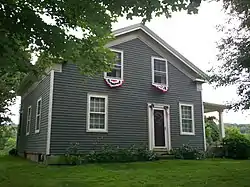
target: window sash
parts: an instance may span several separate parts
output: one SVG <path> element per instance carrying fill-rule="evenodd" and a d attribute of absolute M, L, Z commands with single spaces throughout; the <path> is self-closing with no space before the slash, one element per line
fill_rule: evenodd
<path fill-rule="evenodd" d="M 92 94 L 88 95 L 88 101 L 87 124 L 87 132 L 107 132 L 107 101 L 108 97 L 107 96 L 99 95 L 90 95 Z M 101 111 L 102 109 L 97 108 L 96 111 L 92 111 L 95 109 L 93 107 L 91 112 L 91 107 L 95 106 L 95 97 L 96 98 L 98 98 L 102 100 L 97 100 L 98 104 L 96 106 L 99 107 L 104 107 L 103 111 Z M 92 99 L 93 97 L 94 99 Z M 102 102 L 104 103 L 101 103 Z"/>
<path fill-rule="evenodd" d="M 114 65 L 113 69 L 109 72 L 105 72 L 104 74 L 104 78 L 110 78 L 119 79 L 123 80 L 123 51 L 112 49 L 110 50 L 112 51 L 116 54 L 119 53 L 120 57 L 120 58 L 116 58 L 115 62 L 117 62 Z M 118 60 L 120 59 L 120 61 Z"/>
<path fill-rule="evenodd" d="M 166 59 L 156 57 L 152 57 L 151 61 L 152 69 L 152 84 L 165 85 L 167 86 L 168 84 L 168 78 L 167 67 L 167 63 Z M 158 60 L 160 64 L 161 63 L 165 62 L 165 71 L 163 71 L 157 70 L 155 66 L 156 66 L 155 63 L 157 63 Z M 156 76 L 157 77 L 161 77 L 161 79 L 162 79 L 160 82 L 155 80 L 157 80 Z M 160 67 L 162 64 L 159 65 L 159 66 Z M 164 78 L 164 81 L 162 81 L 163 80 Z M 162 73 L 162 77 L 161 75 Z"/>
<path fill-rule="evenodd" d="M 26 130 L 26 135 L 29 135 L 30 131 L 31 120 L 32 112 L 32 108 L 33 107 L 29 106 L 27 111 L 27 115 Z"/>
<path fill-rule="evenodd" d="M 42 104 L 42 100 L 40 97 L 37 101 L 36 116 L 36 117 L 35 132 L 38 133 L 40 131 L 41 117 Z"/>
<path fill-rule="evenodd" d="M 181 130 L 181 134 L 188 135 L 194 135 L 195 133 L 194 120 L 194 116 L 193 105 L 189 104 L 180 104 L 180 120 Z M 182 107 L 190 107 L 190 118 L 188 117 L 183 117 L 183 114 L 185 109 Z M 187 124 L 186 122 L 188 121 L 189 123 Z M 186 129 L 191 129 L 190 131 Z"/>

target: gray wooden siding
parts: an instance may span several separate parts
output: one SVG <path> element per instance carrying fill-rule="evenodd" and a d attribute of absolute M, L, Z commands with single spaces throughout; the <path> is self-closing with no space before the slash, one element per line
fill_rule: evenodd
<path fill-rule="evenodd" d="M 171 141 L 172 147 L 177 147 L 189 143 L 193 146 L 203 149 L 204 145 L 202 118 L 202 109 L 201 92 L 197 91 L 195 82 L 194 82 L 180 71 L 170 64 L 168 64 L 169 82 L 169 89 L 167 93 L 163 93 L 152 87 L 151 72 L 151 56 L 161 57 L 139 39 L 135 39 L 121 44 L 111 48 L 124 50 L 124 84 L 119 88 L 109 88 L 103 80 L 103 75 L 99 75 L 93 78 L 89 78 L 82 76 L 74 65 L 70 64 L 65 64 L 61 73 L 55 72 L 52 121 L 51 142 L 51 154 L 62 154 L 71 143 L 79 142 L 81 151 L 89 151 L 105 144 L 119 145 L 123 147 L 135 144 L 148 144 L 148 128 L 147 103 L 155 103 L 170 104 Z M 108 95 L 108 133 L 104 133 L 86 132 L 87 98 L 87 93 L 95 93 Z M 180 135 L 179 114 L 179 102 L 194 103 L 195 129 L 195 136 Z"/>
<path fill-rule="evenodd" d="M 50 74 L 49 74 L 41 81 L 33 91 L 29 93 L 26 97 L 22 98 L 21 105 L 21 111 L 23 111 L 22 118 L 20 122 L 20 134 L 18 137 L 18 151 L 21 153 L 25 152 L 30 153 L 38 153 L 45 154 L 46 152 L 47 138 L 48 116 L 49 97 L 50 87 Z M 41 120 L 40 132 L 39 133 L 35 133 L 36 114 L 36 110 L 37 100 L 41 97 L 42 97 L 42 101 Z M 32 106 L 32 114 L 31 119 L 30 134 L 26 136 L 27 113 L 27 110 L 30 105 Z"/>

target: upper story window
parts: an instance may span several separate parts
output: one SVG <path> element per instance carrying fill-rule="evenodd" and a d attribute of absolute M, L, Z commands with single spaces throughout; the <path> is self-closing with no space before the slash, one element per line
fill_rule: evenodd
<path fill-rule="evenodd" d="M 42 98 L 40 98 L 37 100 L 36 113 L 36 120 L 35 129 L 35 133 L 38 133 L 40 131 L 41 117 L 42 102 Z"/>
<path fill-rule="evenodd" d="M 194 108 L 192 104 L 186 104 L 180 103 L 180 126 L 181 134 L 186 135 L 193 135 L 195 134 L 194 125 L 194 113 L 193 108 Z"/>
<path fill-rule="evenodd" d="M 111 78 L 116 79 L 123 80 L 123 51 L 119 50 L 111 49 L 111 51 L 113 51 L 115 53 L 116 57 L 114 67 L 112 71 L 110 72 L 105 72 L 104 74 L 104 78 Z"/>
<path fill-rule="evenodd" d="M 108 101 L 108 96 L 102 95 L 89 94 L 88 97 L 88 103 L 87 122 L 87 131 L 90 132 L 107 132 L 107 113 L 108 107 L 107 105 Z"/>
<path fill-rule="evenodd" d="M 32 108 L 33 107 L 29 106 L 27 112 L 27 116 L 26 131 L 26 135 L 29 135 L 30 131 L 31 122 Z"/>
<path fill-rule="evenodd" d="M 159 58 L 155 57 L 152 57 L 152 84 L 161 85 L 167 86 L 168 84 L 168 78 L 167 67 L 167 63 L 166 59 Z"/>

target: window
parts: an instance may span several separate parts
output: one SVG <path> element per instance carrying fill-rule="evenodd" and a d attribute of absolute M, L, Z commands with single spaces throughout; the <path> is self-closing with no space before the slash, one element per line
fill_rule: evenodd
<path fill-rule="evenodd" d="M 40 98 L 37 100 L 36 113 L 36 120 L 35 129 L 35 133 L 38 133 L 40 131 L 41 117 L 42 102 L 42 98 Z"/>
<path fill-rule="evenodd" d="M 115 63 L 113 70 L 110 72 L 108 72 L 104 73 L 104 77 L 107 78 L 111 78 L 123 80 L 123 51 L 111 49 L 111 51 L 113 51 L 114 52 L 116 56 Z"/>
<path fill-rule="evenodd" d="M 107 106 L 108 98 L 107 96 L 99 95 L 94 95 L 90 94 L 89 96 L 88 94 L 88 103 L 87 122 L 87 131 L 90 132 L 107 132 Z"/>
<path fill-rule="evenodd" d="M 180 124 L 181 134 L 186 135 L 194 135 L 194 122 L 193 105 L 191 104 L 180 104 Z"/>
<path fill-rule="evenodd" d="M 154 57 L 152 57 L 152 84 L 165 85 L 167 86 L 168 85 L 167 70 L 167 61 L 165 59 Z"/>
<path fill-rule="evenodd" d="M 26 131 L 26 135 L 29 135 L 30 131 L 31 119 L 32 112 L 32 108 L 33 107 L 29 106 L 27 112 L 27 118 Z"/>

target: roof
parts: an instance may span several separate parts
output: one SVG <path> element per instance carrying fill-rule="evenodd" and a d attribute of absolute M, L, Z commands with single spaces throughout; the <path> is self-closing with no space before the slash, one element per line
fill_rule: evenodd
<path fill-rule="evenodd" d="M 204 107 L 204 111 L 205 113 L 217 111 L 222 111 L 226 109 L 229 109 L 229 106 L 227 105 L 212 103 L 207 102 L 203 102 Z"/>
<path fill-rule="evenodd" d="M 181 54 L 167 43 L 162 39 L 155 33 L 143 24 L 136 24 L 126 27 L 113 31 L 114 36 L 120 36 L 134 31 L 141 30 L 149 36 L 159 44 L 174 55 L 176 57 L 180 60 L 186 65 L 200 76 L 205 80 L 209 80 L 209 76 L 204 72 L 196 66 Z"/>

